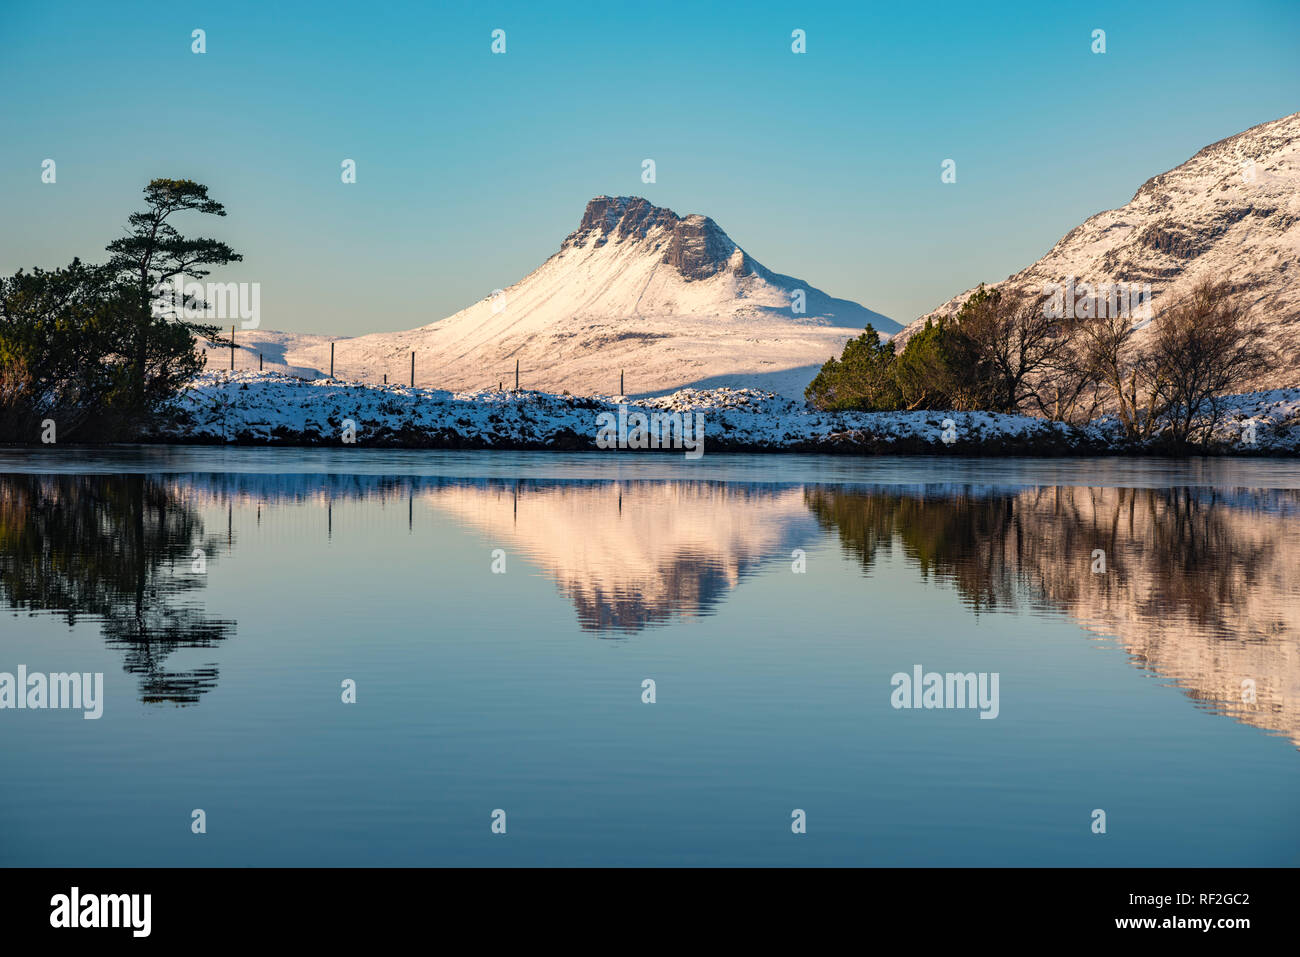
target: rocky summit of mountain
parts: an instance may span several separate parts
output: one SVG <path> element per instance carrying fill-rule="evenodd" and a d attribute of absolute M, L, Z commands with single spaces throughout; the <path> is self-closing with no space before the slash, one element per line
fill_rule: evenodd
<path fill-rule="evenodd" d="M 705 280 L 724 271 L 736 276 L 761 275 L 767 272 L 746 255 L 711 218 L 696 213 L 681 218 L 671 210 L 654 206 L 645 198 L 600 196 L 589 201 L 578 229 L 564 240 L 561 249 L 584 245 L 589 241 L 597 248 L 611 241 L 646 243 L 662 264 L 674 268 L 686 280 Z"/>

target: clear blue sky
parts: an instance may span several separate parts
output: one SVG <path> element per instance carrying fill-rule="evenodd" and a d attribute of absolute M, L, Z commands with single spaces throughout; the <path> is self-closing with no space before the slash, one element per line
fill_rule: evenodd
<path fill-rule="evenodd" d="M 681 213 L 705 212 L 762 263 L 905 322 L 979 280 L 997 280 L 1035 260 L 1084 217 L 1126 202 L 1141 183 L 1221 138 L 1300 109 L 1300 4 L 1292 0 L 1154 3 L 748 3 L 500 4 L 223 2 L 106 4 L 0 1 L 0 271 L 102 257 L 151 176 L 191 178 L 207 184 L 230 213 L 224 221 L 197 216 L 188 231 L 227 239 L 246 259 L 219 277 L 262 283 L 263 327 L 345 334 L 407 328 L 436 320 L 520 278 L 552 253 L 597 193 L 641 195 Z M 507 30 L 507 54 L 490 53 L 491 30 Z M 358 184 L 339 182 L 344 158 L 358 162 Z M 641 183 L 641 160 L 656 159 L 658 183 Z M 207 30 L 207 54 L 190 53 L 194 28 Z M 40 183 L 44 158 L 57 161 L 57 184 Z M 795 27 L 807 31 L 807 54 L 789 50 Z M 957 161 L 957 184 L 940 183 L 940 164 Z M 1106 30 L 1107 53 L 1091 53 L 1091 31 Z"/>

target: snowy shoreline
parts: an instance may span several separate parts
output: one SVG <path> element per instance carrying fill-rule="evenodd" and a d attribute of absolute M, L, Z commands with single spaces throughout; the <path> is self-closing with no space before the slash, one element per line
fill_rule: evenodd
<path fill-rule="evenodd" d="M 753 389 L 683 390 L 668 396 L 622 401 L 617 396 L 577 396 L 528 391 L 455 392 L 324 379 L 308 380 L 277 373 L 208 371 L 200 374 L 172 404 L 168 422 L 146 437 L 147 441 L 171 443 L 310 446 L 354 444 L 376 448 L 595 451 L 600 423 L 620 414 L 704 416 L 704 451 L 986 455 L 1159 454 L 1159 447 L 1122 441 L 1116 422 L 1102 419 L 1080 428 L 1029 416 L 979 412 L 818 412 L 798 402 Z M 1300 388 L 1237 395 L 1215 436 L 1215 453 L 1254 455 L 1300 455 Z M 1242 442 L 1250 421 L 1254 423 L 1255 443 Z M 682 455 L 682 448 L 647 450 Z"/>

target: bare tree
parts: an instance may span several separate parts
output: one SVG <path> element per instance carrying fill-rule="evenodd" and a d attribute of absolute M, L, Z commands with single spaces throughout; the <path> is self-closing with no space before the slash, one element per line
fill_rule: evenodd
<path fill-rule="evenodd" d="M 1138 328 L 1128 315 L 1109 310 L 1099 310 L 1099 315 L 1087 317 L 1078 321 L 1075 334 L 1084 368 L 1105 387 L 1114 403 L 1125 436 L 1132 440 L 1147 439 L 1153 434 L 1167 407 L 1160 378 L 1161 369 L 1150 354 L 1134 347 L 1133 340 Z"/>
<path fill-rule="evenodd" d="M 1227 281 L 1208 276 L 1199 282 L 1186 297 L 1160 317 L 1151 346 L 1151 358 L 1157 370 L 1156 390 L 1165 409 L 1166 433 L 1175 446 L 1208 441 L 1222 413 L 1227 396 L 1243 388 L 1269 368 L 1271 356 L 1259 337 L 1258 327 L 1243 296 Z"/>
<path fill-rule="evenodd" d="M 1088 360 L 1084 344 L 1076 333 L 1076 326 L 1071 320 L 1062 330 L 1060 347 L 1040 369 L 1033 383 L 1031 396 L 1040 414 L 1051 420 L 1083 425 L 1091 421 L 1103 408 L 1106 389 Z"/>
<path fill-rule="evenodd" d="M 957 316 L 958 327 L 972 342 L 977 363 L 987 394 L 987 407 L 997 411 L 1013 412 L 1037 397 L 1039 383 L 1044 373 L 1056 365 L 1068 342 L 1062 322 L 1049 314 L 1043 302 L 1031 296 L 981 286 L 963 305 Z"/>

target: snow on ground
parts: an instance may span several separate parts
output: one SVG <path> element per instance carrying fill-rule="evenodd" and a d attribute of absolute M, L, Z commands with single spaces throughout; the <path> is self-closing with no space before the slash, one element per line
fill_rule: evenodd
<path fill-rule="evenodd" d="M 593 449 L 603 413 L 619 416 L 620 397 L 489 390 L 454 392 L 326 379 L 306 380 L 278 373 L 208 371 L 201 374 L 174 403 L 174 421 L 153 437 L 166 441 L 341 444 L 348 419 L 355 425 L 356 444 L 413 447 Z M 705 449 L 878 452 L 1107 452 L 1121 449 L 1117 425 L 1104 419 L 1081 429 L 1028 416 L 978 412 L 824 413 L 766 391 L 725 387 L 705 390 L 685 389 L 670 395 L 624 402 L 625 413 L 682 413 L 686 422 L 703 421 Z M 1300 388 L 1235 396 L 1215 437 L 1229 449 L 1292 454 L 1300 450 Z M 944 442 L 945 420 L 951 420 L 950 442 Z M 1249 443 L 1249 424 L 1253 423 L 1255 443 Z"/>
<path fill-rule="evenodd" d="M 1248 435 L 1252 425 L 1257 444 L 1266 449 L 1300 450 L 1300 388 L 1289 388 L 1254 392 L 1228 397 L 1220 425 L 1215 429 L 1215 439 L 1226 444 L 1240 443 L 1243 435 Z"/>

